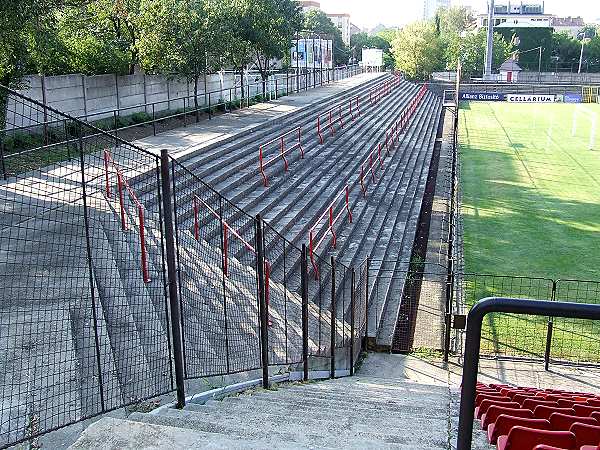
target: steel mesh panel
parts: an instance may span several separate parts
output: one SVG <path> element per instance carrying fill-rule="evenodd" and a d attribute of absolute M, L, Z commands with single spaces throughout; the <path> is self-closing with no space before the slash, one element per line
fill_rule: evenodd
<path fill-rule="evenodd" d="M 0 321 L 0 353 L 1 401 L 0 446 L 30 438 L 91 416 L 165 393 L 172 389 L 169 332 L 166 308 L 160 202 L 160 193 L 156 157 L 76 120 L 1 87 L 2 98 L 8 95 L 6 123 L 0 137 L 6 179 L 0 186 L 3 231 L 1 237 L 0 278 L 3 285 Z"/>
<path fill-rule="evenodd" d="M 551 360 L 587 363 L 600 363 L 600 325 L 595 321 L 579 319 L 555 318 L 552 321 L 552 336 L 550 350 L 550 356 Z M 555 299 L 560 301 L 597 304 L 600 300 L 600 283 L 592 281 L 566 280 L 557 280 Z"/>
<path fill-rule="evenodd" d="M 547 331 L 547 318 L 536 316 L 494 313 L 486 316 L 482 330 L 481 349 L 481 354 L 492 356 L 523 357 L 543 358 L 544 354 Z M 483 298 L 495 296 L 500 297 L 546 299 L 552 299 L 552 280 L 535 278 L 472 274 L 462 274 L 457 278 L 461 280 L 461 296 L 469 307 Z"/>

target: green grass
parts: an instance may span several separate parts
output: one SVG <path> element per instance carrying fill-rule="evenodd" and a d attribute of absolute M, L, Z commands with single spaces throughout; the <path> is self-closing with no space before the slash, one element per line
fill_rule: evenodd
<path fill-rule="evenodd" d="M 506 274 L 522 274 L 555 278 L 600 279 L 600 146 L 600 130 L 594 150 L 588 148 L 591 122 L 580 115 L 577 122 L 577 133 L 572 135 L 573 114 L 579 107 L 592 112 L 600 119 L 600 105 L 482 103 L 472 102 L 469 109 L 461 111 L 460 149 L 461 153 L 465 261 L 467 271 Z"/>
<path fill-rule="evenodd" d="M 600 106 L 595 104 L 521 104 L 472 102 L 463 105 L 460 115 L 461 188 L 463 193 L 461 214 L 463 218 L 465 271 L 476 273 L 529 276 L 556 279 L 600 280 L 600 129 L 590 150 L 590 140 L 593 115 L 600 126 Z M 483 347 L 493 352 L 517 355 L 544 355 L 546 318 L 490 316 L 485 326 Z M 600 332 L 593 329 L 591 322 L 556 323 L 553 344 L 553 357 L 573 357 L 580 360 L 600 360 Z M 465 280 L 468 303 L 489 295 L 546 298 L 550 297 L 551 281 L 473 277 Z M 593 302 L 600 301 L 600 287 L 594 284 L 559 283 L 558 299 Z M 576 117 L 577 128 L 572 129 Z"/>

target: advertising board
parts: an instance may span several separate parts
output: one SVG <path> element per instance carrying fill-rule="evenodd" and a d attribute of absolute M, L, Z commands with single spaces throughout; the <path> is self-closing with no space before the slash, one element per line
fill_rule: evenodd
<path fill-rule="evenodd" d="M 482 93 L 464 92 L 460 92 L 459 96 L 459 100 L 464 101 L 504 101 L 506 98 L 506 94 L 502 93 Z"/>
<path fill-rule="evenodd" d="M 556 102 L 556 95 L 550 94 L 507 94 L 506 98 L 508 102 L 523 103 L 552 103 Z"/>

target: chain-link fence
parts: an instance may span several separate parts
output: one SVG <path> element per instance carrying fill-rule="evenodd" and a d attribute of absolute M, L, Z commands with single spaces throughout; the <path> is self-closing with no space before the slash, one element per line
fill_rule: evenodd
<path fill-rule="evenodd" d="M 50 430 L 173 390 L 170 331 L 166 306 L 161 201 L 150 203 L 146 200 L 160 198 L 158 158 L 34 101 L 1 88 L 8 112 L 0 134 L 1 147 L 12 150 L 4 161 L 5 173 L 12 175 L 0 184 L 2 215 L 0 278 L 2 283 L 0 325 L 0 446 L 32 438 Z"/>
<path fill-rule="evenodd" d="M 287 366 L 289 370 L 320 370 L 353 369 L 360 348 L 360 339 L 351 332 L 363 325 L 351 323 L 351 310 L 364 316 L 354 303 L 352 269 L 320 257 L 321 276 L 317 279 L 309 272 L 306 251 L 295 246 L 259 218 L 249 216 L 164 152 L 159 156 L 2 87 L 2 97 L 10 114 L 4 114 L 0 142 L 3 154 L 5 181 L 0 182 L 2 221 L 0 275 L 3 285 L 0 322 L 0 447 L 31 440 L 44 433 L 111 410 L 147 400 L 177 389 L 179 401 L 184 399 L 183 380 L 263 369 L 263 382 L 268 382 L 268 366 Z M 7 124 L 7 117 L 20 118 Z"/>

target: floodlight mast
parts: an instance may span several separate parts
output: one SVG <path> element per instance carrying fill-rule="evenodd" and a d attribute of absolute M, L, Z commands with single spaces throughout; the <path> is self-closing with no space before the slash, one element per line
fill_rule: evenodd
<path fill-rule="evenodd" d="M 493 34 L 494 12 L 494 0 L 490 0 L 488 6 L 489 10 L 488 15 L 487 44 L 485 57 L 485 61 L 484 80 L 491 80 L 492 76 L 493 47 Z"/>

